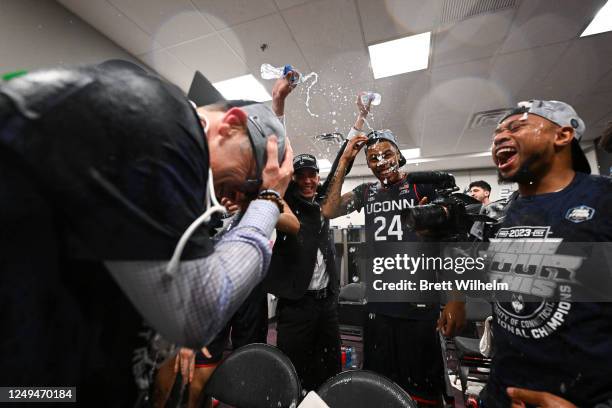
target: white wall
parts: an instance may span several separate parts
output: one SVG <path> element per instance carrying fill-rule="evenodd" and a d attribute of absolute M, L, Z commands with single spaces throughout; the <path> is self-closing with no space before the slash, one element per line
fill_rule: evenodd
<path fill-rule="evenodd" d="M 585 155 L 590 165 L 591 169 L 591 174 L 597 175 L 601 174 L 600 171 L 599 165 L 597 160 L 596 153 L 595 149 L 594 148 L 587 151 L 585 151 Z"/>
<path fill-rule="evenodd" d="M 137 62 L 134 58 L 113 42 L 59 4 L 51 0 L 0 0 L 0 74 L 21 70 L 31 70 L 47 67 L 98 63 L 108 59 L 119 58 Z"/>

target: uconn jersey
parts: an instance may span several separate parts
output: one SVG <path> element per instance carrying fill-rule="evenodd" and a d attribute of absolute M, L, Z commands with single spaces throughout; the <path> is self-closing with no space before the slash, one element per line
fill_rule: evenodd
<path fill-rule="evenodd" d="M 391 185 L 384 185 L 379 182 L 361 184 L 354 189 L 354 208 L 358 211 L 364 208 L 365 214 L 366 245 L 369 257 L 379 256 L 388 252 L 388 243 L 407 242 L 418 242 L 423 241 L 411 228 L 403 223 L 401 217 L 402 211 L 418 205 L 421 199 L 426 197 L 430 200 L 435 199 L 435 191 L 431 185 L 408 183 L 405 175 L 400 181 Z M 375 303 L 369 302 L 368 307 L 369 311 L 392 316 L 423 320 L 436 319 L 439 313 L 439 304 L 418 304 L 404 302 L 400 303 Z M 421 256 L 420 252 L 413 256 Z"/>
<path fill-rule="evenodd" d="M 588 301 L 584 296 L 577 300 L 579 293 L 592 289 L 610 291 L 610 274 L 600 270 L 595 285 L 591 282 L 594 272 L 589 263 L 603 257 L 594 255 L 597 249 L 607 251 L 604 245 L 591 242 L 612 242 L 612 179 L 578 173 L 569 186 L 558 192 L 518 198 L 512 202 L 501 227 L 491 241 L 487 255 L 492 257 L 489 279 L 509 283 L 510 295 L 494 304 L 493 344 L 494 356 L 485 402 L 487 407 L 507 403 L 505 388 L 511 386 L 546 391 L 564 398 L 581 407 L 590 407 L 599 404 L 612 404 L 612 303 Z M 590 257 L 579 249 L 585 242 L 593 249 Z"/>
<path fill-rule="evenodd" d="M 416 206 L 423 197 L 433 200 L 435 192 L 430 185 L 419 185 L 408 183 L 405 176 L 398 182 L 389 186 L 383 185 L 379 182 L 361 184 L 354 189 L 354 207 L 358 211 L 364 208 L 365 212 L 366 232 L 366 242 L 370 245 L 388 242 L 412 242 L 420 240 L 416 233 L 407 226 L 402 224 L 401 215 L 403 210 Z"/>

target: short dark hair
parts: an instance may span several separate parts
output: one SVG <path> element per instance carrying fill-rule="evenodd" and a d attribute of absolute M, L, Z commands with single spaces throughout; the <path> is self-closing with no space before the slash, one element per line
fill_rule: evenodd
<path fill-rule="evenodd" d="M 486 181 L 482 180 L 478 180 L 471 183 L 470 184 L 468 188 L 468 190 L 472 190 L 470 189 L 475 186 L 478 187 L 482 188 L 484 190 L 491 192 L 491 187 Z"/>

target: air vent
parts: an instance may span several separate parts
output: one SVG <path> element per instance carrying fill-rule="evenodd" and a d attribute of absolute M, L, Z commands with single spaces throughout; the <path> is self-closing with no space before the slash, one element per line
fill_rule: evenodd
<path fill-rule="evenodd" d="M 516 0 L 444 0 L 443 4 L 441 20 L 442 24 L 460 21 L 480 14 L 489 13 L 508 8 L 513 8 L 516 4 Z"/>
<path fill-rule="evenodd" d="M 469 122 L 468 129 L 474 129 L 486 127 L 493 129 L 496 127 L 500 119 L 511 111 L 511 109 L 494 109 L 496 110 L 491 110 L 479 112 L 475 113 L 471 118 Z"/>

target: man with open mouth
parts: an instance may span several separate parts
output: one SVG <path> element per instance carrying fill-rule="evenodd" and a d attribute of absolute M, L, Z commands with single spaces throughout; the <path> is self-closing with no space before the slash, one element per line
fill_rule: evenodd
<path fill-rule="evenodd" d="M 517 107 L 501 120 L 494 133 L 492 153 L 500 180 L 518 183 L 518 193 L 511 198 L 505 217 L 494 237 L 490 238 L 488 254 L 494 258 L 489 271 L 490 278 L 508 283 L 511 289 L 507 299 L 499 297 L 494 304 L 493 337 L 493 357 L 490 377 L 486 388 L 481 395 L 485 407 L 522 406 L 566 407 L 607 406 L 612 397 L 612 305 L 609 301 L 610 285 L 609 269 L 593 267 L 610 254 L 604 243 L 612 241 L 612 178 L 589 175 L 591 168 L 578 142 L 585 133 L 585 124 L 570 105 L 557 101 L 533 100 L 519 103 Z M 580 250 L 586 244 L 591 256 Z"/>

